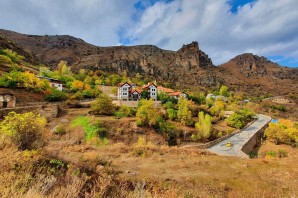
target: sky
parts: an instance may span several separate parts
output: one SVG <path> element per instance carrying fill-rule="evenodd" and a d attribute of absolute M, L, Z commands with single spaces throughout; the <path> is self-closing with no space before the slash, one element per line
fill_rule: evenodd
<path fill-rule="evenodd" d="M 151 44 L 167 50 L 178 50 L 183 44 L 187 44 L 198 40 L 200 49 L 209 55 L 215 65 L 224 63 L 236 56 L 243 53 L 251 53 L 265 57 L 284 66 L 298 67 L 298 0 L 292 0 L 25 0 L 0 0 L 0 28 L 27 34 L 42 35 L 69 35 L 83 39 L 87 42 L 98 46 L 135 45 Z"/>

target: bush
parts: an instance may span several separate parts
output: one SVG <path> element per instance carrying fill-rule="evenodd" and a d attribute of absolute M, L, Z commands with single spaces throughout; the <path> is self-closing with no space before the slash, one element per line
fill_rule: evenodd
<path fill-rule="evenodd" d="M 0 133 L 2 133 L 10 138 L 13 143 L 21 150 L 24 150 L 33 148 L 33 143 L 37 142 L 36 141 L 41 139 L 44 128 L 46 123 L 46 119 L 39 114 L 38 114 L 31 112 L 26 113 L 22 114 L 18 114 L 15 112 L 10 112 L 4 119 L 0 124 Z"/>
<path fill-rule="evenodd" d="M 55 88 L 52 88 L 50 93 L 45 96 L 45 100 L 50 102 L 63 101 L 67 99 L 67 95 L 66 93 Z"/>
<path fill-rule="evenodd" d="M 62 124 L 61 123 L 59 124 L 55 127 L 54 132 L 56 135 L 62 135 L 66 133 L 66 130 Z"/>
<path fill-rule="evenodd" d="M 93 104 L 92 102 L 91 108 L 94 112 L 95 114 L 102 115 L 113 115 L 115 111 L 115 107 L 113 103 L 112 104 L 113 99 L 108 96 L 103 94 L 99 96 Z"/>
<path fill-rule="evenodd" d="M 284 112 L 288 111 L 287 110 L 287 108 L 285 106 L 281 105 L 272 105 L 271 108 L 274 109 Z"/>
<path fill-rule="evenodd" d="M 126 117 L 131 117 L 135 115 L 136 113 L 135 109 L 124 105 L 122 105 L 119 110 L 115 112 L 115 116 L 119 118 Z"/>
<path fill-rule="evenodd" d="M 8 57 L 4 55 L 0 55 L 0 63 L 5 64 L 11 64 L 12 62 L 12 60 Z"/>

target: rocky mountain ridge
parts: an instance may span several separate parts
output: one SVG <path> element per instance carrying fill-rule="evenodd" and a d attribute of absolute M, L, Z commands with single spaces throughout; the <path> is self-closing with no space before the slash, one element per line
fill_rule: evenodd
<path fill-rule="evenodd" d="M 217 67 L 213 65 L 212 61 L 207 54 L 200 50 L 198 42 L 195 41 L 189 44 L 183 46 L 177 51 L 164 50 L 152 45 L 128 46 L 100 47 L 89 44 L 81 39 L 66 35 L 62 36 L 41 36 L 27 35 L 5 30 L 0 30 L 0 47 L 5 48 L 11 48 L 21 54 L 26 54 L 26 58 L 30 59 L 31 62 L 37 64 L 43 64 L 54 69 L 60 60 L 65 60 L 75 70 L 82 68 L 93 70 L 101 70 L 112 73 L 125 74 L 129 76 L 134 76 L 138 73 L 144 76 L 159 81 L 175 83 L 177 86 L 190 88 L 198 85 L 205 86 L 213 86 L 219 84 L 225 84 L 232 87 L 233 89 L 254 92 L 256 88 L 260 92 L 263 90 L 270 92 L 282 91 L 282 93 L 298 93 L 298 69 L 286 68 L 270 61 L 264 57 L 261 57 L 248 53 L 237 56 L 226 63 Z"/>

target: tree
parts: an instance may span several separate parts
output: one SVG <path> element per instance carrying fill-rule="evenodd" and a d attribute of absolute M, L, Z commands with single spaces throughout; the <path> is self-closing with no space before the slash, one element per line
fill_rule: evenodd
<path fill-rule="evenodd" d="M 148 90 L 142 90 L 142 92 L 140 94 L 140 98 L 143 99 L 149 99 L 150 97 Z"/>
<path fill-rule="evenodd" d="M 46 94 L 45 99 L 47 101 L 51 102 L 62 101 L 67 99 L 67 95 L 66 93 L 55 88 L 51 88 L 53 89 L 50 89 L 50 93 Z"/>
<path fill-rule="evenodd" d="M 100 94 L 102 95 L 98 96 L 95 102 L 91 104 L 91 108 L 94 112 L 95 114 L 102 115 L 113 115 L 115 111 L 115 107 L 113 103 L 112 104 L 113 99 L 108 96 L 104 94 Z"/>
<path fill-rule="evenodd" d="M 289 144 L 298 143 L 298 130 L 295 125 L 295 123 L 290 120 L 288 120 L 280 119 L 278 123 L 270 123 L 269 126 L 265 131 L 265 135 L 268 139 L 273 140 L 278 144 L 278 143 L 282 143 Z"/>
<path fill-rule="evenodd" d="M 2 133 L 10 138 L 13 143 L 21 150 L 29 149 L 33 148 L 33 143 L 40 139 L 41 139 L 44 128 L 46 124 L 46 119 L 39 114 L 38 114 L 31 112 L 26 113 L 22 114 L 19 114 L 15 112 L 10 112 L 4 119 L 0 124 L 0 133 Z"/>
<path fill-rule="evenodd" d="M 151 100 L 145 100 L 143 99 L 139 101 L 139 106 L 136 113 L 137 121 L 137 125 L 140 126 L 154 126 L 157 122 L 157 118 L 159 114 L 158 109 L 154 106 L 154 102 Z"/>
<path fill-rule="evenodd" d="M 187 99 L 183 98 L 181 98 L 178 102 L 178 107 L 177 116 L 181 123 L 185 126 L 185 125 L 189 125 L 190 124 L 192 120 L 191 111 L 189 109 L 189 101 Z"/>
<path fill-rule="evenodd" d="M 74 91 L 78 91 L 83 89 L 84 87 L 84 86 L 83 82 L 79 80 L 76 80 L 72 82 L 71 86 L 71 90 Z"/>
<path fill-rule="evenodd" d="M 167 117 L 171 120 L 175 120 L 177 117 L 177 110 L 170 108 L 166 110 L 167 113 Z"/>
<path fill-rule="evenodd" d="M 198 122 L 195 125 L 195 127 L 198 133 L 197 134 L 194 138 L 193 136 L 194 139 L 199 139 L 204 138 L 202 139 L 207 139 L 211 136 L 212 128 L 212 117 L 208 114 L 204 115 L 204 113 L 205 112 L 201 111 L 198 116 L 199 118 Z"/>
<path fill-rule="evenodd" d="M 243 128 L 245 125 L 244 117 L 241 115 L 237 113 L 234 113 L 226 119 L 228 125 L 233 127 L 239 129 Z"/>
<path fill-rule="evenodd" d="M 220 88 L 219 93 L 219 95 L 227 97 L 231 94 L 228 92 L 228 87 L 224 85 L 223 84 Z"/>

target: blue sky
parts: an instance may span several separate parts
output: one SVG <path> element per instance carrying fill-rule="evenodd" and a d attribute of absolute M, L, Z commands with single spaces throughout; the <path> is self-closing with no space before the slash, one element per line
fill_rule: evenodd
<path fill-rule="evenodd" d="M 195 41 L 199 42 L 200 49 L 207 53 L 216 66 L 223 63 L 240 54 L 249 52 L 266 57 L 273 61 L 285 66 L 298 67 L 298 5 L 297 0 L 170 0 L 74 0 L 70 1 L 60 0 L 13 0 L 1 0 L 0 13 L 0 28 L 16 31 L 21 33 L 43 35 L 67 34 L 83 39 L 87 42 L 100 46 L 152 44 L 164 49 L 173 50 L 178 50 L 182 45 Z"/>

